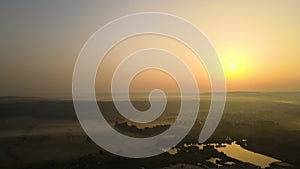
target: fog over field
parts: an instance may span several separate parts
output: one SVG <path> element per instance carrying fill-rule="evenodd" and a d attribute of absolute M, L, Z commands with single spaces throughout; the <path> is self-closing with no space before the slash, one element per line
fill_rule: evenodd
<path fill-rule="evenodd" d="M 222 168 L 238 168 L 242 166 L 250 168 L 257 166 L 275 168 L 282 165 L 292 168 L 299 168 L 299 157 L 300 148 L 299 144 L 300 134 L 300 97 L 299 92 L 270 92 L 266 93 L 260 92 L 229 92 L 227 96 L 225 111 L 217 129 L 210 139 L 200 146 L 197 141 L 208 111 L 210 103 L 210 94 L 206 93 L 201 96 L 201 101 L 198 117 L 194 126 L 185 139 L 178 144 L 175 153 L 170 150 L 157 157 L 142 159 L 128 159 L 119 157 L 109 153 L 99 147 L 85 134 L 80 125 L 75 114 L 72 101 L 64 100 L 50 100 L 42 98 L 24 97 L 1 97 L 0 114 L 1 129 L 0 150 L 1 168 L 77 168 L 110 168 L 118 167 L 127 168 L 158 168 L 184 164 L 207 168 L 213 168 L 218 166 Z M 128 121 L 118 113 L 112 102 L 107 100 L 98 102 L 100 108 L 107 121 L 118 131 L 129 136 L 140 137 L 147 137 L 159 134 L 164 131 L 175 121 L 181 101 L 173 95 L 169 100 L 165 111 L 159 118 L 149 124 L 141 124 Z M 149 102 L 145 101 L 146 95 L 141 97 L 134 97 L 132 102 L 135 107 L 141 110 L 149 109 Z M 257 160 L 248 162 L 243 156 L 243 152 L 249 155 L 253 152 L 261 154 L 260 156 L 254 155 Z M 235 148 L 239 155 L 226 154 L 226 149 L 217 148 L 224 144 L 229 149 Z M 275 163 L 269 164 L 262 159 L 275 159 Z M 216 162 L 211 158 L 217 158 Z M 121 144 L 120 140 L 115 140 Z"/>

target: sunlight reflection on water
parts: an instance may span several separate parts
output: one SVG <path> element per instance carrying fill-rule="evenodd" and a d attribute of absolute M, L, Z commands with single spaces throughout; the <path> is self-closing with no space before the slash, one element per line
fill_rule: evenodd
<path fill-rule="evenodd" d="M 274 162 L 281 162 L 280 160 L 261 154 L 253 152 L 249 150 L 243 148 L 235 141 L 230 144 L 226 143 L 222 143 L 221 145 L 217 143 L 201 144 L 195 144 L 189 143 L 191 144 L 184 143 L 184 147 L 188 148 L 189 147 L 197 147 L 200 151 L 201 149 L 202 151 L 205 146 L 213 146 L 215 150 L 219 151 L 217 152 L 223 153 L 227 156 L 238 160 L 243 162 L 247 162 L 257 166 L 261 166 L 259 167 L 264 168 L 270 166 L 268 165 Z M 180 149 L 172 149 L 170 150 L 174 150 L 167 153 L 174 155 L 178 153 Z M 215 164 L 218 159 L 214 158 L 209 158 L 211 159 L 207 160 Z"/>

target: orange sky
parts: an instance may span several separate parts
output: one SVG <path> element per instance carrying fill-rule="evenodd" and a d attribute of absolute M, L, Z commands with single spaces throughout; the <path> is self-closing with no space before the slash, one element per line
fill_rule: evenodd
<path fill-rule="evenodd" d="M 105 57 L 102 64 L 99 66 L 97 79 L 96 84 L 98 91 L 110 91 L 111 78 L 118 65 L 121 61 L 125 57 L 136 51 L 143 49 L 152 48 L 157 48 L 165 50 L 173 54 L 183 60 L 189 67 L 193 72 L 198 83 L 199 88 L 203 91 L 208 91 L 210 88 L 210 84 L 208 75 L 205 68 L 201 62 L 193 52 L 187 47 L 179 42 L 175 40 L 164 36 L 156 35 L 149 35 L 145 35 L 135 36 L 125 40 L 115 46 L 110 51 Z M 139 73 L 134 79 L 131 84 L 131 91 L 148 91 L 157 87 L 163 89 L 167 91 L 174 92 L 178 91 L 178 87 L 175 80 L 172 77 L 165 73 L 154 69 L 152 69 Z M 168 63 L 172 65 L 172 62 Z M 180 69 L 179 71 L 176 73 L 180 73 Z M 163 55 L 160 57 L 164 57 Z"/>
<path fill-rule="evenodd" d="M 73 68 L 80 50 L 87 39 L 102 26 L 112 20 L 131 13 L 140 12 L 166 12 L 186 19 L 200 29 L 212 43 L 218 53 L 223 64 L 227 80 L 228 90 L 275 91 L 300 91 L 300 73 L 299 69 L 300 61 L 300 1 L 296 0 L 284 1 L 280 0 L 264 1 L 258 0 L 248 1 L 232 0 L 222 1 L 218 0 L 204 1 L 191 1 L 187 2 L 178 0 L 142 1 L 137 0 L 119 1 L 100 1 L 91 3 L 77 2 L 36 2 L 30 1 L 16 3 L 12 1 L 2 1 L 0 7 L 1 34 L 0 45 L 0 72 L 1 84 L 0 91 L 1 95 L 18 95 L 50 97 L 70 96 L 71 92 Z M 126 41 L 110 53 L 116 63 L 117 59 L 135 49 L 142 48 L 141 44 L 145 46 L 156 45 L 171 50 L 189 62 L 191 67 L 196 73 L 201 90 L 209 90 L 209 83 L 203 69 L 193 58 L 191 53 L 175 42 L 164 42 L 173 39 L 164 39 L 157 43 L 149 38 L 148 42 L 138 43 L 133 39 Z M 153 73 L 147 72 L 145 77 L 140 74 L 132 84 L 132 89 L 140 90 L 151 87 L 151 83 L 156 86 L 161 83 L 173 90 L 172 80 L 162 73 L 160 78 L 169 80 L 153 83 Z M 98 79 L 97 91 L 106 90 L 105 83 Z M 104 79 L 108 78 L 109 72 Z M 99 88 L 104 85 L 103 89 Z"/>

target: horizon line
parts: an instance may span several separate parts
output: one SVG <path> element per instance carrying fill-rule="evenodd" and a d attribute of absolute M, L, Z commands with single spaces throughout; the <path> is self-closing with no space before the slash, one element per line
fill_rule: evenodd
<path fill-rule="evenodd" d="M 72 100 L 72 94 L 63 94 L 59 95 L 53 95 L 49 96 L 43 95 L 30 95 L 32 96 L 26 95 L 0 95 L 0 99 L 30 99 L 28 100 L 35 99 L 41 99 L 48 100 L 46 99 L 55 100 Z M 300 90 L 280 91 L 268 91 L 248 90 L 240 90 L 234 91 L 230 90 L 232 91 L 226 91 L 225 93 L 232 94 L 239 93 L 300 93 Z M 145 91 L 146 92 L 131 92 L 128 94 L 139 95 L 147 95 L 150 93 Z M 199 94 L 200 96 L 204 94 L 205 95 L 213 93 L 224 93 L 224 92 L 221 91 L 217 92 L 210 92 L 207 91 L 203 92 L 199 92 Z M 96 92 L 96 97 L 100 95 L 111 95 L 111 93 L 109 92 L 98 92 L 97 94 Z M 164 92 L 167 94 L 175 95 L 180 94 L 179 92 Z M 191 95 L 196 94 L 193 92 L 183 92 L 183 94 Z M 126 92 L 118 92 L 114 94 L 116 94 L 123 95 L 121 94 L 126 94 Z"/>

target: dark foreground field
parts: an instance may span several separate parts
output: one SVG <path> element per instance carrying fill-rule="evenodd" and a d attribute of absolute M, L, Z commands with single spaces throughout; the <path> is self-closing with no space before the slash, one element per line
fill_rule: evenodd
<path fill-rule="evenodd" d="M 209 105 L 209 96 L 202 99 L 198 118 L 193 128 L 185 139 L 171 151 L 167 152 L 155 157 L 140 159 L 132 159 L 116 156 L 101 149 L 83 132 L 75 114 L 72 101 L 50 100 L 36 98 L 2 97 L 0 101 L 0 168 L 31 168 L 54 168 L 75 169 L 86 168 L 90 169 L 97 168 L 179 168 L 257 168 L 262 167 L 230 156 L 217 150 L 217 147 L 223 144 L 240 145 L 242 148 L 282 161 L 265 166 L 271 168 L 300 168 L 300 93 L 264 93 L 229 93 L 224 114 L 220 124 L 212 137 L 200 149 L 197 140 L 207 113 Z M 175 119 L 179 107 L 178 101 L 175 99 L 170 101 L 164 114 L 157 120 L 148 126 L 132 123 L 124 119 L 118 114 L 110 101 L 99 102 L 99 106 L 110 124 L 120 132 L 131 136 L 144 137 L 155 135 L 167 129 Z M 132 103 L 139 109 L 145 109 L 149 106 L 146 102 L 137 100 Z"/>

